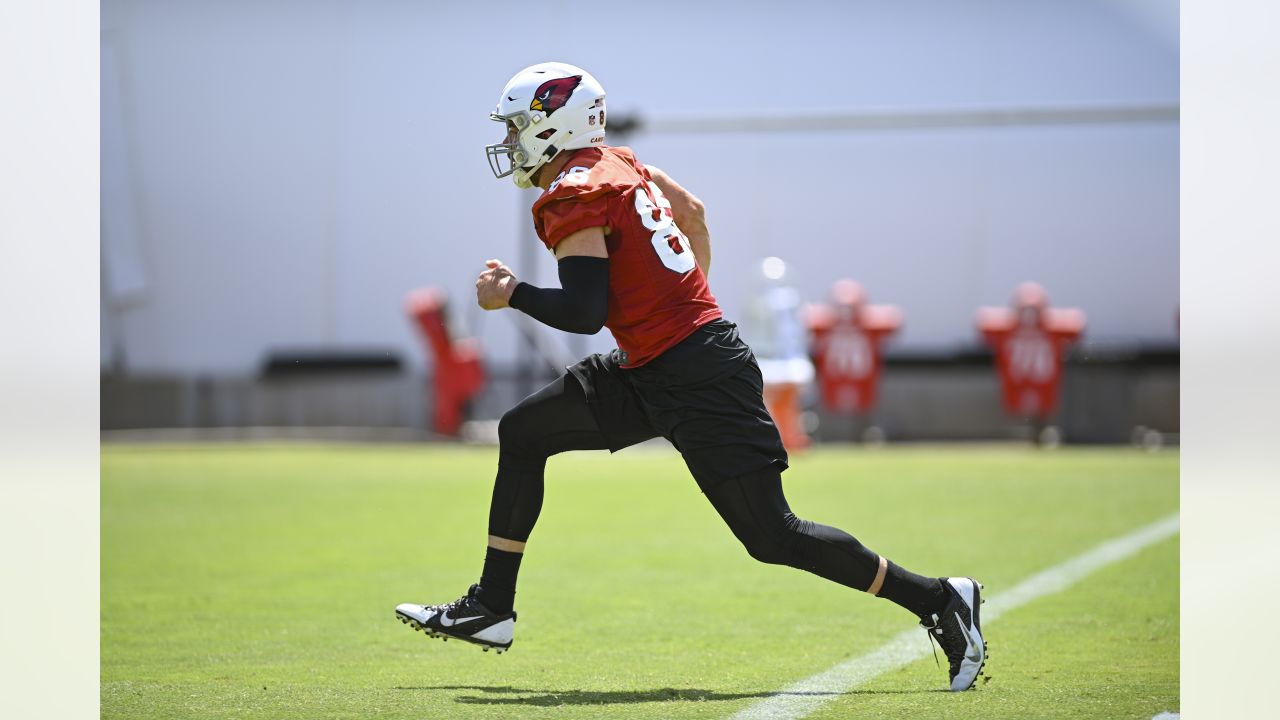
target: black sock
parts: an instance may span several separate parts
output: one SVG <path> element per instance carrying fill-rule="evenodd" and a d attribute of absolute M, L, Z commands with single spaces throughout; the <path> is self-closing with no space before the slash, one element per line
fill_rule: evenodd
<path fill-rule="evenodd" d="M 878 596 L 887 599 L 917 615 L 923 619 L 942 610 L 948 601 L 948 594 L 941 579 L 921 576 L 907 570 L 888 560 L 886 576 Z"/>
<path fill-rule="evenodd" d="M 491 547 L 487 550 L 480 582 L 479 599 L 484 606 L 494 613 L 503 614 L 511 612 L 513 607 L 517 577 L 523 553 L 503 551 Z"/>

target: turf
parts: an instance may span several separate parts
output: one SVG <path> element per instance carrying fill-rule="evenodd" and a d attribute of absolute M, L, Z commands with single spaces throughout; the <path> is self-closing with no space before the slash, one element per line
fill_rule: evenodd
<path fill-rule="evenodd" d="M 482 558 L 494 449 L 439 446 L 107 446 L 102 459 L 101 716 L 109 718 L 722 718 L 837 662 L 871 651 L 914 623 L 907 613 L 891 605 L 787 568 L 759 565 L 742 551 L 671 452 L 576 453 L 551 460 L 544 511 L 522 570 L 516 645 L 502 657 L 460 643 L 429 640 L 393 619 L 395 603 L 451 601 L 476 580 Z M 822 448 L 796 460 L 786 475 L 788 496 L 797 514 L 846 528 L 873 549 L 921 573 L 976 575 L 992 595 L 1041 570 L 1178 509 L 1178 455 L 1117 448 L 1039 452 L 1013 446 L 921 447 L 867 450 Z M 941 692 L 946 676 L 930 658 L 878 677 L 821 707 L 812 717 L 1146 718 L 1178 708 L 1178 543 L 1175 537 L 1101 571 L 1070 589 L 1013 611 L 988 625 L 991 681 L 964 695 Z"/>

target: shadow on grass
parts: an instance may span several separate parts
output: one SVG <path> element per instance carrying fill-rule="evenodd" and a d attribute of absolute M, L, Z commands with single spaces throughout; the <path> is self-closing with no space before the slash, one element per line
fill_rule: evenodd
<path fill-rule="evenodd" d="M 725 701 L 793 695 L 830 696 L 865 694 L 911 694 L 935 692 L 931 690 L 854 690 L 843 692 L 791 692 L 779 691 L 734 693 L 695 688 L 664 688 L 649 690 L 608 691 L 568 690 L 545 690 L 523 689 L 510 686 L 443 686 L 396 687 L 395 690 L 472 690 L 486 693 L 492 696 L 460 696 L 455 698 L 455 702 L 466 704 L 501 705 L 522 705 L 552 707 L 570 705 L 601 705 L 685 701 L 704 702 Z"/>

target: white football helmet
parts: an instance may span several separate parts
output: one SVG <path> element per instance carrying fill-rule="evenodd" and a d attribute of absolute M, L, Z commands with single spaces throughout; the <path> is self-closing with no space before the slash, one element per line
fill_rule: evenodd
<path fill-rule="evenodd" d="M 549 62 L 528 67 L 516 74 L 505 86 L 490 119 L 503 123 L 507 130 L 506 141 L 486 146 L 487 159 L 496 178 L 513 175 L 517 187 L 530 188 L 537 170 L 561 152 L 602 144 L 605 137 L 605 91 L 595 78 L 581 68 L 563 63 Z"/>

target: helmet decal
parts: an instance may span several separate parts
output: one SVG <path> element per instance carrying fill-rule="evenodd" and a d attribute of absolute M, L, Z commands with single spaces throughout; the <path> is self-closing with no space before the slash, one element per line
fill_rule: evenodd
<path fill-rule="evenodd" d="M 570 96 L 582 81 L 582 75 L 551 79 L 540 85 L 534 93 L 534 97 L 530 105 L 530 110 L 543 112 L 549 116 L 566 104 Z"/>

